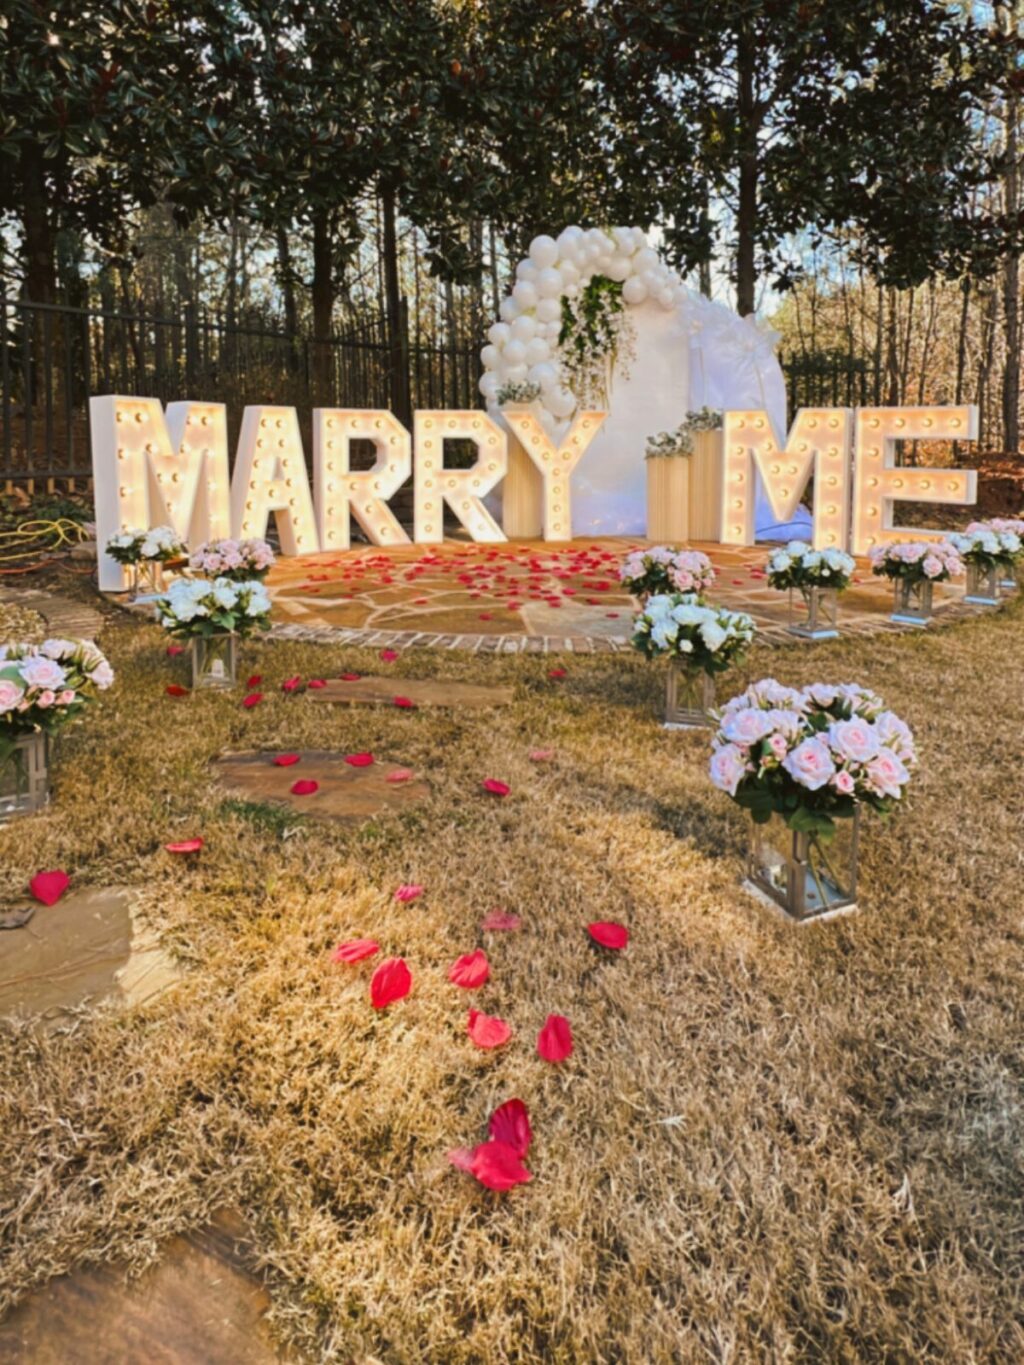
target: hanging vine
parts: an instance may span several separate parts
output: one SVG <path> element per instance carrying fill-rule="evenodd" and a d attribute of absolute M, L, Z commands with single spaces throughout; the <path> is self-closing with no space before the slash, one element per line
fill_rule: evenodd
<path fill-rule="evenodd" d="M 607 406 L 612 373 L 617 364 L 628 378 L 628 363 L 633 357 L 634 332 L 622 296 L 623 284 L 602 275 L 594 275 L 574 300 L 564 295 L 561 300 L 561 325 L 558 342 L 571 387 L 581 405 Z"/>

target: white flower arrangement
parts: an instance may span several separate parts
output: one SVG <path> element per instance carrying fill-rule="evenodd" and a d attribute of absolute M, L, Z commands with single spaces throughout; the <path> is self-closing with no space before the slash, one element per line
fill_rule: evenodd
<path fill-rule="evenodd" d="M 13 643 L 0 646 L 0 747 L 7 745 L 19 735 L 41 730 L 52 735 L 93 700 L 97 692 L 108 689 L 114 682 L 114 672 L 102 651 L 91 641 L 51 638 L 41 644 Z"/>
<path fill-rule="evenodd" d="M 856 567 L 854 558 L 842 550 L 829 548 L 818 551 L 804 541 L 795 540 L 770 554 L 766 567 L 768 585 L 780 590 L 816 587 L 843 591 L 849 586 Z"/>
<path fill-rule="evenodd" d="M 644 458 L 673 457 L 689 457 L 694 451 L 694 435 L 699 432 L 720 429 L 722 425 L 722 416 L 720 411 L 705 406 L 698 410 L 688 412 L 683 422 L 672 431 L 662 431 L 647 437 Z"/>
<path fill-rule="evenodd" d="M 257 580 L 234 581 L 222 577 L 212 580 L 177 579 L 155 604 L 159 623 L 172 635 L 185 638 L 230 633 L 245 637 L 270 627 L 271 600 L 263 583 Z"/>
<path fill-rule="evenodd" d="M 948 538 L 965 564 L 973 564 L 987 573 L 993 569 L 1012 569 L 1024 553 L 1024 543 L 1017 532 L 1009 530 L 996 530 L 988 526 L 981 525 L 962 533 L 955 533 Z"/>
<path fill-rule="evenodd" d="M 226 578 L 233 581 L 245 581 L 264 578 L 276 560 L 272 547 L 264 539 L 220 539 L 203 543 L 192 552 L 189 559 L 189 566 L 192 571 L 208 578 Z"/>
<path fill-rule="evenodd" d="M 626 557 L 619 569 L 620 580 L 631 595 L 643 599 L 653 594 L 674 592 L 702 596 L 714 585 L 716 573 L 710 559 L 703 552 L 684 549 L 676 550 L 668 546 L 657 546 L 649 549 L 632 551 Z"/>
<path fill-rule="evenodd" d="M 131 529 L 117 533 L 108 540 L 105 548 L 108 555 L 122 565 L 131 566 L 144 562 L 165 562 L 182 557 L 187 554 L 187 548 L 179 535 L 169 525 L 147 529 Z"/>
<path fill-rule="evenodd" d="M 509 403 L 522 404 L 528 404 L 539 398 L 541 393 L 541 387 L 539 383 L 528 381 L 518 381 L 514 380 L 506 383 L 496 391 L 495 399 L 499 407 Z"/>
<path fill-rule="evenodd" d="M 748 614 L 703 605 L 693 594 L 660 594 L 649 598 L 643 611 L 635 618 L 632 645 L 648 658 L 665 654 L 681 659 L 688 668 L 712 674 L 724 671 L 746 650 L 755 635 L 755 623 Z"/>

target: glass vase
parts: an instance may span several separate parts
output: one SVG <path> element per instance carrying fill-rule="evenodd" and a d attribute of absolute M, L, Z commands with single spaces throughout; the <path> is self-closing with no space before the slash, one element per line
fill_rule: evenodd
<path fill-rule="evenodd" d="M 4 756 L 0 760 L 0 824 L 40 809 L 49 801 L 50 785 L 48 764 L 49 748 L 47 734 L 40 732 L 34 732 L 3 741 Z"/>
<path fill-rule="evenodd" d="M 918 627 L 925 627 L 930 623 L 933 607 L 933 581 L 925 578 L 914 580 L 901 577 L 894 579 L 894 608 L 890 618 L 895 622 Z"/>
<path fill-rule="evenodd" d="M 999 589 L 998 585 L 1000 569 L 995 563 L 987 567 L 975 561 L 968 561 L 966 567 L 966 588 L 964 602 L 971 605 L 994 606 L 998 604 Z"/>
<path fill-rule="evenodd" d="M 789 620 L 787 628 L 790 633 L 798 637 L 811 640 L 822 640 L 838 638 L 838 590 L 812 584 L 789 589 Z"/>
<path fill-rule="evenodd" d="M 234 633 L 220 632 L 207 636 L 196 636 L 191 639 L 192 681 L 193 690 L 213 688 L 231 688 L 236 685 L 237 671 L 237 638 Z"/>
<path fill-rule="evenodd" d="M 860 810 L 857 806 L 852 818 L 835 820 L 836 833 L 829 839 L 790 829 L 780 815 L 775 814 L 762 825 L 752 821 L 747 864 L 747 888 L 795 922 L 829 918 L 856 910 Z"/>
<path fill-rule="evenodd" d="M 671 729 L 707 727 L 714 724 L 710 713 L 715 704 L 715 677 L 699 668 L 688 667 L 681 660 L 673 658 L 669 663 L 667 676 L 664 726 Z"/>
<path fill-rule="evenodd" d="M 1015 562 L 1010 565 L 1002 567 L 999 572 L 998 587 L 1000 595 L 1009 595 L 1019 590 L 1020 562 Z"/>
<path fill-rule="evenodd" d="M 129 595 L 133 601 L 162 595 L 166 587 L 164 564 L 158 560 L 141 560 L 130 567 L 130 578 Z"/>

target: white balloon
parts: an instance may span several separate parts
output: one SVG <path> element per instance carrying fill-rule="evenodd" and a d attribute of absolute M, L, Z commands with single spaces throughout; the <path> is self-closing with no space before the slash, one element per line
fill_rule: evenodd
<path fill-rule="evenodd" d="M 551 342 L 556 344 L 561 328 L 560 320 L 543 324 L 537 331 Z"/>
<path fill-rule="evenodd" d="M 572 299 L 576 298 L 581 291 L 581 285 L 577 283 L 564 286 L 563 296 Z"/>
<path fill-rule="evenodd" d="M 487 399 L 492 400 L 495 398 L 499 385 L 498 375 L 488 372 L 483 375 L 479 381 L 478 386 L 479 392 Z"/>
<path fill-rule="evenodd" d="M 516 275 L 517 279 L 534 280 L 537 274 L 537 267 L 527 259 L 519 262 L 516 268 Z"/>
<path fill-rule="evenodd" d="M 531 309 L 535 307 L 538 300 L 538 294 L 535 286 L 531 281 L 520 280 L 513 289 L 513 298 L 521 310 Z"/>
<path fill-rule="evenodd" d="M 632 262 L 622 255 L 614 255 L 604 269 L 604 274 L 614 281 L 625 281 L 632 272 Z"/>
<path fill-rule="evenodd" d="M 529 256 L 534 265 L 539 269 L 553 266 L 557 262 L 559 251 L 558 245 L 554 239 L 543 233 L 532 240 L 529 249 Z"/>
<path fill-rule="evenodd" d="M 551 298 L 541 298 L 536 307 L 536 318 L 543 323 L 557 322 L 562 314 L 559 300 Z"/>
<path fill-rule="evenodd" d="M 560 270 L 550 267 L 546 267 L 540 271 L 537 277 L 536 286 L 539 296 L 556 298 L 561 296 L 563 285 L 563 275 Z"/>
<path fill-rule="evenodd" d="M 526 379 L 527 375 L 527 368 L 525 364 L 518 364 L 508 368 L 505 377 L 507 382 L 518 382 Z"/>
<path fill-rule="evenodd" d="M 562 386 L 548 390 L 543 396 L 544 404 L 555 417 L 568 417 L 576 407 L 576 401 L 574 395 L 568 390 Z"/>
<path fill-rule="evenodd" d="M 504 322 L 496 322 L 490 328 L 487 333 L 489 341 L 495 346 L 499 347 L 503 346 L 510 336 L 510 327 Z"/>
<path fill-rule="evenodd" d="M 676 297 L 674 290 L 670 287 L 663 287 L 656 293 L 657 300 L 662 307 L 667 309 L 672 307 Z"/>
<path fill-rule="evenodd" d="M 644 230 L 638 227 L 634 227 L 630 230 L 632 235 L 635 248 L 639 250 L 647 246 L 647 239 Z"/>
<path fill-rule="evenodd" d="M 557 384 L 560 378 L 558 369 L 551 362 L 544 361 L 531 366 L 527 376 L 529 380 L 540 385 L 545 390 Z"/>
<path fill-rule="evenodd" d="M 556 244 L 561 254 L 565 254 L 567 247 L 575 247 L 581 237 L 583 236 L 582 229 L 577 226 L 572 225 L 567 227 L 560 233 Z"/>
<path fill-rule="evenodd" d="M 500 359 L 500 353 L 497 347 L 492 344 L 484 346 L 481 351 L 481 360 L 486 370 L 494 370 Z"/>
<path fill-rule="evenodd" d="M 636 252 L 634 260 L 635 268 L 639 271 L 649 270 L 660 266 L 660 259 L 657 253 L 653 248 L 647 246 Z"/>
<path fill-rule="evenodd" d="M 502 300 L 499 309 L 500 318 L 504 321 L 510 323 L 517 317 L 521 311 L 519 305 L 514 298 L 507 298 Z"/>
<path fill-rule="evenodd" d="M 635 250 L 635 245 L 631 229 L 624 227 L 613 227 L 612 233 L 616 246 L 617 251 L 624 255 L 631 255 Z"/>
<path fill-rule="evenodd" d="M 550 347 L 547 340 L 539 336 L 534 336 L 526 344 L 526 362 L 529 367 L 547 360 L 550 354 Z"/>
<path fill-rule="evenodd" d="M 650 294 L 656 293 L 660 288 L 664 287 L 665 281 L 664 275 L 659 271 L 647 269 L 639 272 L 639 277 L 642 281 Z"/>
<path fill-rule="evenodd" d="M 512 339 L 523 342 L 529 342 L 536 334 L 538 324 L 534 316 L 524 313 L 511 324 L 511 335 Z"/>
<path fill-rule="evenodd" d="M 563 261 L 558 268 L 564 284 L 568 284 L 577 283 L 580 278 L 580 272 L 576 265 L 570 261 Z"/>
<path fill-rule="evenodd" d="M 634 305 L 642 303 L 648 296 L 647 285 L 637 276 L 633 276 L 625 281 L 622 292 L 623 299 L 628 303 Z M 506 347 L 506 355 L 509 348 Z"/>
<path fill-rule="evenodd" d="M 526 354 L 526 347 L 524 342 L 511 338 L 504 348 L 503 355 L 504 364 L 508 367 L 520 366 L 525 360 Z"/>

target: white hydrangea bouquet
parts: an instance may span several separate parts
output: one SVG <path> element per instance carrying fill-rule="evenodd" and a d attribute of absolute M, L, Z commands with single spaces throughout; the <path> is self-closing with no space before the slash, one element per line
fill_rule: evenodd
<path fill-rule="evenodd" d="M 135 566 L 145 562 L 165 563 L 186 556 L 187 549 L 177 532 L 168 525 L 147 529 L 131 529 L 117 533 L 108 540 L 105 549 L 110 558 L 125 566 Z"/>
<path fill-rule="evenodd" d="M 714 585 L 716 574 L 709 557 L 703 552 L 685 549 L 677 550 L 667 546 L 657 546 L 649 549 L 632 551 L 626 557 L 619 569 L 620 580 L 630 594 L 644 601 L 653 594 L 672 593 L 692 594 L 702 597 Z"/>
<path fill-rule="evenodd" d="M 856 566 L 852 556 L 837 549 L 816 550 L 804 541 L 794 540 L 770 554 L 766 564 L 767 580 L 770 586 L 779 590 L 815 588 L 832 589 L 840 593 L 849 587 Z"/>
<path fill-rule="evenodd" d="M 51 638 L 41 644 L 11 643 L 0 646 L 0 759 L 4 759 L 17 736 L 40 731 L 50 736 L 76 716 L 102 691 L 113 685 L 115 674 L 103 652 L 91 641 Z"/>
<path fill-rule="evenodd" d="M 647 657 L 668 655 L 682 662 L 688 670 L 714 674 L 727 670 L 749 646 L 755 634 L 755 623 L 749 615 L 703 604 L 694 594 L 673 594 L 651 595 L 640 614 L 635 618 L 632 645 Z"/>
<path fill-rule="evenodd" d="M 189 558 L 189 566 L 192 571 L 208 578 L 223 578 L 237 582 L 263 579 L 275 562 L 276 556 L 270 544 L 265 540 L 256 538 L 244 540 L 226 538 L 205 542 L 193 550 Z"/>
<path fill-rule="evenodd" d="M 166 631 L 179 638 L 198 638 L 227 633 L 244 638 L 270 627 L 271 600 L 263 583 L 257 580 L 237 582 L 222 577 L 212 580 L 177 579 L 170 586 L 166 594 L 156 601 L 157 618 Z"/>
<path fill-rule="evenodd" d="M 1011 570 L 1024 553 L 1024 544 L 1020 534 L 1012 530 L 998 530 L 989 525 L 974 523 L 966 532 L 953 534 L 949 538 L 965 565 L 974 565 L 984 573 L 989 573 L 995 570 Z"/>

